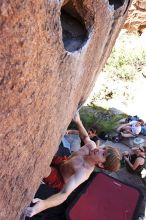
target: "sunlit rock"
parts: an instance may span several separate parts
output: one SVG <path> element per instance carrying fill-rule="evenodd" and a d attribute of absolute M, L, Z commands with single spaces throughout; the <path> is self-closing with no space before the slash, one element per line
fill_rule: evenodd
<path fill-rule="evenodd" d="M 134 0 L 128 12 L 128 16 L 124 25 L 124 29 L 125 28 L 130 32 L 139 32 L 140 35 L 144 30 L 145 28 L 146 30 L 146 0 Z"/>

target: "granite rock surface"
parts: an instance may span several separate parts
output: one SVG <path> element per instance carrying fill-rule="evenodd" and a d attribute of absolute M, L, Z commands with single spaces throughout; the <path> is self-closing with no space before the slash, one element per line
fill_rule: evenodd
<path fill-rule="evenodd" d="M 132 3 L 131 7 L 130 7 L 128 12 L 128 16 L 124 25 L 124 29 L 125 28 L 130 32 L 139 32 L 141 34 L 144 30 L 145 28 L 146 30 L 146 0 L 134 0 Z"/>

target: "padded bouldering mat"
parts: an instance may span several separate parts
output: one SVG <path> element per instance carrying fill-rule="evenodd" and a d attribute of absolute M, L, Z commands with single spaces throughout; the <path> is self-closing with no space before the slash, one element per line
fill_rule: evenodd
<path fill-rule="evenodd" d="M 81 219 L 88 220 L 135 220 L 137 217 L 137 211 L 141 201 L 142 195 L 140 191 L 136 188 L 128 185 L 114 178 L 103 173 L 97 173 L 92 176 L 82 191 L 79 193 L 78 198 L 74 199 L 68 208 L 66 212 L 67 219 L 72 220 L 83 220 Z"/>

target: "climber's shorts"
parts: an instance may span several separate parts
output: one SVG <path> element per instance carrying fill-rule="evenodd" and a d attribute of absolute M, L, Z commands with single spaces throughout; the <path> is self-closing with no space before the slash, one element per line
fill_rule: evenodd
<path fill-rule="evenodd" d="M 60 172 L 60 165 L 62 162 L 67 160 L 67 157 L 65 156 L 61 157 L 59 156 L 55 156 L 52 161 L 51 166 L 51 172 L 49 176 L 43 179 L 44 182 L 49 186 L 53 188 L 55 188 L 59 190 L 61 190 L 63 187 L 65 183 L 63 178 Z"/>

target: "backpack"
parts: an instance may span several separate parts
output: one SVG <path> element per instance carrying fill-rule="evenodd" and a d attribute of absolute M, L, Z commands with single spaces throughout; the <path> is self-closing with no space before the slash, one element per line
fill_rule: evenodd
<path fill-rule="evenodd" d="M 139 119 L 140 118 L 136 115 L 134 116 L 130 116 L 130 114 L 125 121 L 127 123 L 131 122 L 132 121 L 138 121 Z"/>
<path fill-rule="evenodd" d="M 104 132 L 99 133 L 98 137 L 101 138 L 101 139 L 106 141 L 107 139 L 108 141 L 109 135 L 109 134 L 103 131 Z"/>
<path fill-rule="evenodd" d="M 144 135 L 146 135 L 146 125 L 144 125 L 143 127 L 142 125 L 141 133 Z"/>
<path fill-rule="evenodd" d="M 122 138 L 121 134 L 117 134 L 116 136 L 113 136 L 111 141 L 114 143 L 117 143 L 121 141 L 122 139 Z"/>

